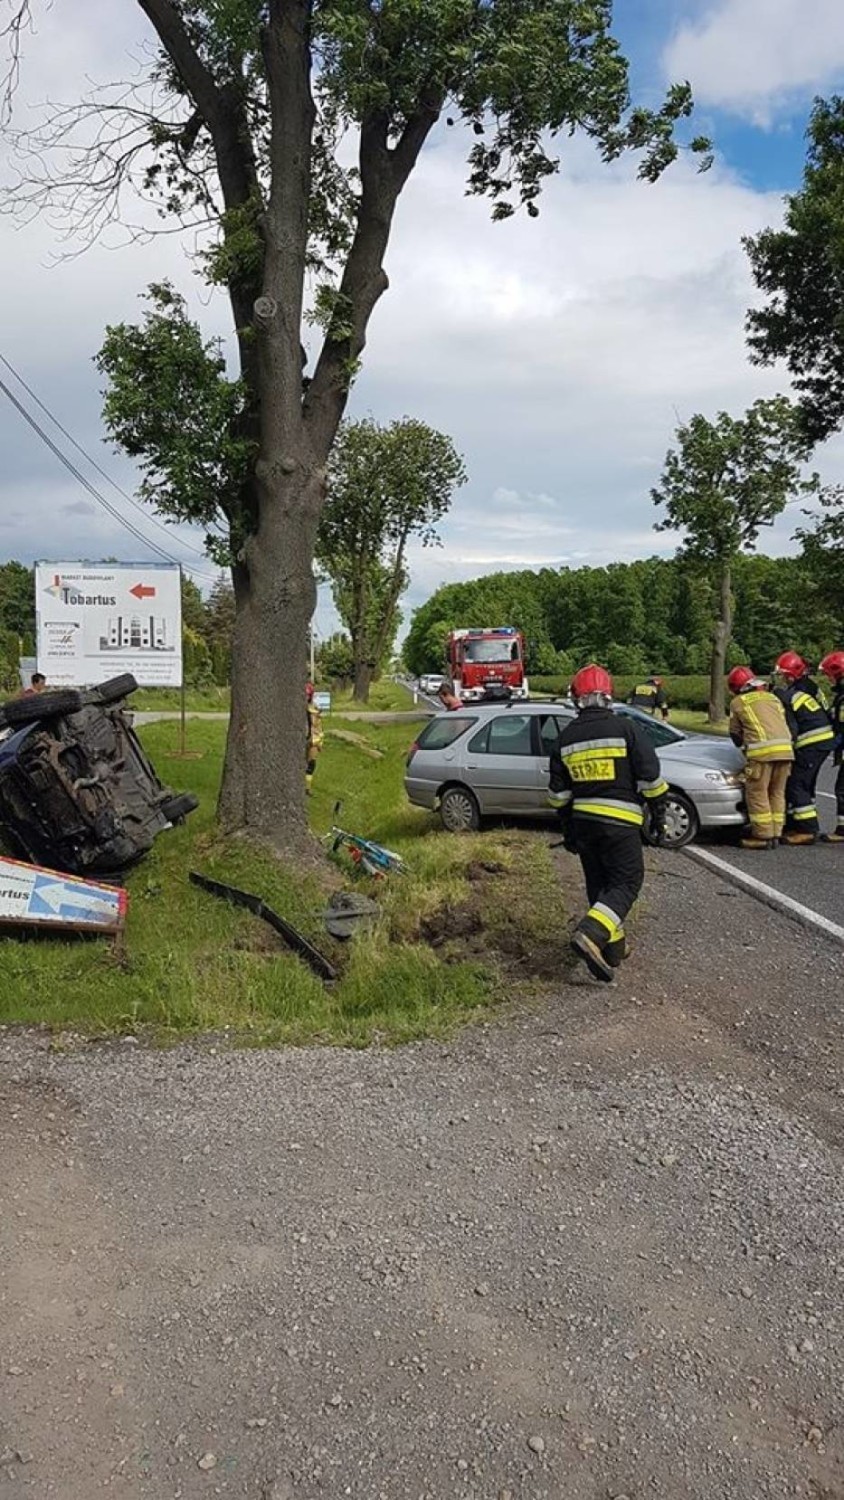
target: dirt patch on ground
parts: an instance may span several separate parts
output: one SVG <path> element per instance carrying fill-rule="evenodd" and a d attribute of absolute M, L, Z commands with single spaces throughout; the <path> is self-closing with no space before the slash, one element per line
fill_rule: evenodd
<path fill-rule="evenodd" d="M 462 902 L 443 905 L 419 922 L 418 937 L 438 952 L 445 961 L 458 962 L 481 958 L 499 968 L 508 979 L 533 980 L 556 982 L 569 973 L 573 965 L 567 940 L 570 923 L 564 914 L 571 911 L 576 900 L 575 883 L 563 877 L 560 890 L 561 924 L 547 936 L 539 936 L 529 910 L 509 902 L 501 886 L 502 879 L 510 873 L 504 863 L 475 861 L 467 868 L 466 877 L 470 885 L 470 895 Z"/>

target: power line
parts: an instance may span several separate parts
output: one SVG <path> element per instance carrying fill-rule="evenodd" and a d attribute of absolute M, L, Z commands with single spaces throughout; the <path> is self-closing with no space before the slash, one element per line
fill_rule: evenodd
<path fill-rule="evenodd" d="M 0 391 L 5 395 L 54 455 L 83 487 L 90 496 L 106 510 L 108 514 L 144 545 L 164 560 L 176 566 L 183 566 L 185 570 L 207 581 L 216 581 L 213 575 L 205 573 L 188 563 L 180 564 L 178 560 L 141 532 L 108 501 L 55 443 L 1 378 Z"/>
<path fill-rule="evenodd" d="M 113 478 L 79 443 L 41 399 L 6 357 L 0 354 L 0 361 L 9 371 L 36 404 L 93 469 L 98 473 L 131 505 L 143 516 L 145 521 L 164 533 L 172 541 L 207 561 L 205 552 L 191 543 L 175 535 L 164 525 L 148 513 L 140 503 L 117 483 Z"/>

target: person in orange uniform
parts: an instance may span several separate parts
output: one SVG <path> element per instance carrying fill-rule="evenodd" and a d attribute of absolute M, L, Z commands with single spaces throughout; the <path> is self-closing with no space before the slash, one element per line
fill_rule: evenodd
<path fill-rule="evenodd" d="M 834 691 L 830 714 L 833 731 L 835 735 L 834 748 L 834 760 L 837 770 L 835 789 L 837 808 L 836 827 L 834 833 L 823 836 L 826 843 L 844 843 L 844 651 L 836 651 L 826 655 L 819 665 L 819 670 L 827 677 Z"/>
<path fill-rule="evenodd" d="M 789 844 L 810 845 L 818 842 L 820 830 L 816 801 L 816 782 L 824 761 L 833 749 L 834 733 L 827 712 L 819 699 L 817 686 L 810 677 L 808 664 L 795 651 L 787 651 L 780 656 L 775 665 L 775 672 L 782 685 L 774 689 L 785 709 L 794 744 L 795 758 L 786 793 L 787 810 L 786 825 L 783 841 Z"/>
<path fill-rule="evenodd" d="M 795 757 L 784 707 L 780 700 L 748 666 L 738 666 L 729 673 L 728 685 L 733 697 L 730 704 L 729 731 L 734 744 L 744 749 L 746 765 L 745 776 L 747 807 L 751 825 L 750 837 L 741 839 L 743 849 L 764 850 L 775 848 L 785 829 L 786 789 Z"/>

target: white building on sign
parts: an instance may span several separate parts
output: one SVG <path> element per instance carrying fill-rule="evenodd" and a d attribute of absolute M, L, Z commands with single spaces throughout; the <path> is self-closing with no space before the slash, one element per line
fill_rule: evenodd
<path fill-rule="evenodd" d="M 91 686 L 130 672 L 141 686 L 181 687 L 182 679 L 181 575 L 178 566 L 167 564 L 99 564 L 64 562 L 36 563 L 37 663 L 52 687 Z"/>

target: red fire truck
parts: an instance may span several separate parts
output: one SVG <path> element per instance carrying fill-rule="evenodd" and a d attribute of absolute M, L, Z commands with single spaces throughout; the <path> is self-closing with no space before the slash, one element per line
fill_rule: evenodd
<path fill-rule="evenodd" d="M 528 683 L 525 671 L 525 643 L 521 632 L 515 627 L 457 629 L 448 636 L 447 646 L 449 671 L 456 695 L 463 701 L 476 701 L 486 698 L 528 698 Z"/>

